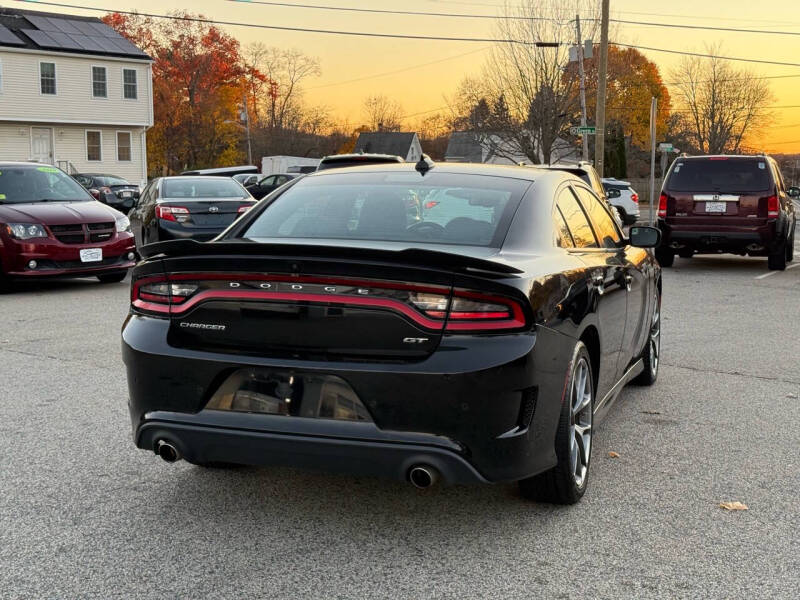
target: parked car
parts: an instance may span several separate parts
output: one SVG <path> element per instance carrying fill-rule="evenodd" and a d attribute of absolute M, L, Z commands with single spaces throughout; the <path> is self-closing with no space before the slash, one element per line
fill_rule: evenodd
<path fill-rule="evenodd" d="M 253 174 L 257 175 L 261 173 L 257 167 L 249 165 L 245 165 L 243 166 L 239 166 L 212 168 L 204 169 L 188 170 L 181 173 L 184 176 L 205 176 L 232 177 L 241 174 Z"/>
<path fill-rule="evenodd" d="M 60 169 L 35 163 L 3 162 L 0 166 L 0 288 L 9 289 L 15 280 L 32 280 L 53 277 L 78 277 L 95 276 L 102 282 L 120 282 L 134 263 L 135 249 L 128 218 L 120 212 L 95 200 L 83 187 Z"/>
<path fill-rule="evenodd" d="M 322 158 L 316 170 L 319 171 L 335 168 L 372 165 L 377 164 L 387 164 L 404 162 L 402 157 L 394 155 L 371 153 L 354 153 L 350 154 L 344 154 L 330 155 Z"/>
<path fill-rule="evenodd" d="M 603 178 L 602 183 L 607 195 L 610 190 L 617 190 L 621 193 L 619 197 L 609 198 L 609 203 L 616 208 L 620 215 L 622 222 L 626 225 L 631 225 L 637 222 L 640 218 L 639 197 L 635 190 L 631 186 L 630 182 L 619 180 L 615 178 Z"/>
<path fill-rule="evenodd" d="M 232 178 L 246 188 L 251 185 L 256 184 L 261 177 L 263 177 L 259 174 L 247 173 L 241 173 L 233 176 Z"/>
<path fill-rule="evenodd" d="M 255 201 L 239 183 L 228 177 L 174 176 L 158 178 L 148 184 L 135 207 L 130 213 L 131 227 L 136 239 L 137 246 L 170 239 L 194 239 L 205 241 L 214 238 L 226 228 L 238 217 L 254 205 Z"/>
<path fill-rule="evenodd" d="M 662 266 L 672 266 L 676 253 L 685 259 L 700 253 L 729 253 L 753 256 L 767 256 L 769 269 L 782 270 L 793 260 L 795 229 L 797 218 L 792 198 L 800 196 L 800 188 L 787 188 L 776 161 L 765 155 L 744 156 L 743 155 L 681 157 L 675 160 L 666 177 L 659 198 L 658 225 L 663 235 L 662 245 L 656 253 Z"/>
<path fill-rule="evenodd" d="M 140 191 L 138 185 L 132 184 L 123 178 L 113 175 L 93 173 L 73 174 L 74 179 L 90 192 L 94 198 L 126 214 L 130 211 L 139 195 Z"/>
<path fill-rule="evenodd" d="M 277 174 L 269 175 L 260 179 L 254 184 L 246 186 L 247 191 L 258 201 L 279 187 L 292 180 L 300 176 L 300 173 L 285 173 L 283 174 Z"/>
<path fill-rule="evenodd" d="M 657 378 L 660 349 L 661 272 L 650 250 L 661 236 L 656 228 L 633 227 L 625 239 L 606 206 L 584 183 L 564 173 L 512 166 L 402 163 L 317 172 L 281 189 L 272 202 L 257 205 L 214 242 L 172 241 L 146 247 L 133 277 L 131 310 L 122 333 L 135 444 L 171 462 L 183 458 L 197 465 L 225 463 L 285 464 L 396 478 L 426 488 L 438 479 L 458 483 L 519 481 L 524 496 L 560 503 L 575 503 L 586 490 L 594 429 L 628 381 L 651 385 Z M 418 220 L 408 214 L 407 194 L 436 199 Z"/>
<path fill-rule="evenodd" d="M 605 188 L 597 172 L 591 163 L 586 161 L 581 161 L 575 164 L 563 164 L 539 165 L 543 168 L 557 170 L 569 173 L 581 179 L 590 186 L 594 193 L 606 203 L 611 209 L 617 223 L 621 228 L 624 222 L 621 212 L 611 203 L 621 196 L 619 190 Z"/>

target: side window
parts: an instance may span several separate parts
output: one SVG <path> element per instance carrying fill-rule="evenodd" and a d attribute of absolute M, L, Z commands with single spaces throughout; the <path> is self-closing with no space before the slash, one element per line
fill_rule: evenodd
<path fill-rule="evenodd" d="M 570 233 L 574 242 L 575 247 L 582 248 L 598 247 L 596 239 L 585 214 L 579 204 L 577 199 L 570 188 L 564 188 L 559 194 L 557 202 L 557 206 L 566 221 Z"/>
<path fill-rule="evenodd" d="M 570 248 L 575 247 L 575 245 L 563 215 L 558 207 L 556 206 L 553 211 L 553 217 L 555 236 L 555 242 L 557 247 L 566 248 Z"/>
<path fill-rule="evenodd" d="M 274 185 L 276 177 L 277 176 L 269 176 L 261 180 L 260 184 L 264 186 L 269 186 Z"/>
<path fill-rule="evenodd" d="M 771 163 L 772 168 L 773 172 L 775 178 L 776 186 L 780 192 L 785 192 L 786 187 L 779 167 L 775 163 Z"/>
<path fill-rule="evenodd" d="M 583 206 L 589 216 L 602 247 L 609 248 L 617 248 L 622 239 L 613 219 L 604 205 L 595 195 L 585 188 L 575 186 L 576 190 Z"/>

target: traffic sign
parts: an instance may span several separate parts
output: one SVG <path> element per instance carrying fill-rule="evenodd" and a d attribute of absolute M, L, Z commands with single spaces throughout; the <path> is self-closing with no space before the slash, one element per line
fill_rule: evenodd
<path fill-rule="evenodd" d="M 671 143 L 660 143 L 659 145 L 659 149 L 663 152 L 672 152 L 673 150 L 673 144 Z"/>
<path fill-rule="evenodd" d="M 593 126 L 575 126 L 570 128 L 570 133 L 573 135 L 580 135 L 584 134 L 593 135 L 596 133 L 596 128 Z"/>

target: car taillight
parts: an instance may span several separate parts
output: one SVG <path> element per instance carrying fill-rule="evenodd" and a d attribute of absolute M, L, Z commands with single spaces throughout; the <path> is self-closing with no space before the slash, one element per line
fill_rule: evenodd
<path fill-rule="evenodd" d="M 659 200 L 658 217 L 666 217 L 667 213 L 667 208 L 668 196 L 661 192 Z"/>
<path fill-rule="evenodd" d="M 440 203 L 437 201 L 427 201 L 426 203 L 425 201 L 424 208 L 427 209 L 431 209 Z"/>
<path fill-rule="evenodd" d="M 176 222 L 185 222 L 189 220 L 190 214 L 189 210 L 185 207 L 165 205 L 157 205 L 155 209 L 156 217 L 164 220 Z"/>
<path fill-rule="evenodd" d="M 485 332 L 520 329 L 527 324 L 521 304 L 509 298 L 465 290 L 456 290 L 451 294 L 449 289 L 440 286 L 387 281 L 346 279 L 312 276 L 206 273 L 148 277 L 135 281 L 131 293 L 131 304 L 141 312 L 181 315 L 203 302 L 224 300 L 235 301 L 336 304 L 395 311 L 426 329 L 467 332 Z"/>
<path fill-rule="evenodd" d="M 772 195 L 767 198 L 767 214 L 768 218 L 778 218 L 780 209 L 779 202 L 777 195 Z"/>
<path fill-rule="evenodd" d="M 240 215 L 246 212 L 251 208 L 252 208 L 252 205 L 243 205 L 238 208 L 237 213 L 238 214 Z"/>
<path fill-rule="evenodd" d="M 99 199 L 100 195 L 100 191 L 99 190 L 94 188 L 90 188 L 88 191 L 95 199 Z"/>
<path fill-rule="evenodd" d="M 631 201 L 637 204 L 638 204 L 639 200 L 639 197 L 637 193 L 633 192 L 631 196 Z"/>
<path fill-rule="evenodd" d="M 112 190 L 108 187 L 101 187 L 99 190 L 100 193 L 107 194 L 112 193 Z"/>

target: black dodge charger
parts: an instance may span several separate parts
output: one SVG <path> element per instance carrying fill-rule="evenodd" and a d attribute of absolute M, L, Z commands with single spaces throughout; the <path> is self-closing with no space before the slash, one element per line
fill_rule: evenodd
<path fill-rule="evenodd" d="M 211 243 L 182 240 L 146 245 L 132 279 L 131 309 L 122 332 L 135 444 L 173 462 L 181 458 L 198 465 L 243 464 L 283 464 L 402 479 L 424 488 L 440 480 L 457 483 L 518 481 L 525 497 L 559 503 L 576 503 L 586 489 L 594 428 L 628 381 L 650 386 L 659 373 L 661 277 L 651 250 L 661 237 L 657 229 L 634 226 L 626 239 L 605 206 L 583 182 L 569 174 L 524 167 L 419 162 L 322 171 L 291 182 L 255 206 Z"/>

